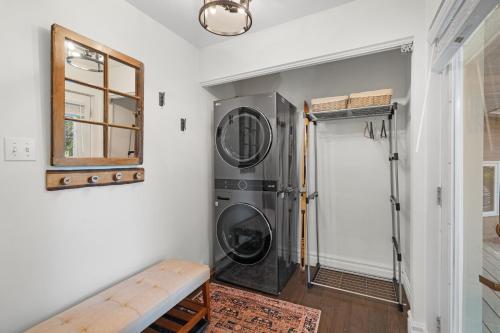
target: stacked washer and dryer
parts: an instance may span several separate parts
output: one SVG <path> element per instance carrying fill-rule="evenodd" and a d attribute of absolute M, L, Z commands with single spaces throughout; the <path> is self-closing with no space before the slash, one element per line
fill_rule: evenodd
<path fill-rule="evenodd" d="M 215 279 L 272 294 L 279 294 L 295 269 L 298 255 L 298 210 L 299 198 L 296 144 L 296 107 L 277 93 L 270 93 L 218 101 L 214 103 L 215 123 L 215 150 L 214 163 L 215 185 L 215 232 L 214 249 Z"/>

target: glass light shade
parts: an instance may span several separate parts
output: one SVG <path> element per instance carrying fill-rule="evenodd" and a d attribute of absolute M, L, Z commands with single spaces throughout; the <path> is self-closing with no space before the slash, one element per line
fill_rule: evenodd
<path fill-rule="evenodd" d="M 249 8 L 250 0 L 204 0 L 204 3 L 199 13 L 199 23 L 208 31 L 215 34 L 225 36 L 234 36 L 242 34 L 249 30 L 252 25 L 252 17 Z"/>

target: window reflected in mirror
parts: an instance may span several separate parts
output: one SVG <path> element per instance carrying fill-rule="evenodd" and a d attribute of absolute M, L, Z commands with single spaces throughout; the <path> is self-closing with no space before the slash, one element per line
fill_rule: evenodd
<path fill-rule="evenodd" d="M 84 120 L 98 122 L 103 122 L 104 110 L 104 92 L 101 90 L 95 89 L 68 81 L 65 81 L 65 118 L 69 117 Z"/>
<path fill-rule="evenodd" d="M 64 125 L 65 133 L 64 150 L 66 158 L 96 158 L 103 157 L 103 126 L 97 125 L 92 125 L 75 121 L 65 120 Z"/>

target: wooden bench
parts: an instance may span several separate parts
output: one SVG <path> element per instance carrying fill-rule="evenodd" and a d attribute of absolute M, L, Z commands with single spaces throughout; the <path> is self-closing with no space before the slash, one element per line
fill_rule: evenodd
<path fill-rule="evenodd" d="M 158 326 L 174 332 L 184 333 L 189 332 L 202 318 L 210 320 L 210 307 L 209 284 L 210 271 L 208 266 L 179 260 L 167 260 L 161 262 L 57 315 L 29 329 L 27 333 L 105 333 L 126 332 L 135 333 L 144 331 L 149 332 L 156 332 L 152 327 Z M 200 287 L 202 288 L 204 304 L 199 303 L 186 298 Z"/>

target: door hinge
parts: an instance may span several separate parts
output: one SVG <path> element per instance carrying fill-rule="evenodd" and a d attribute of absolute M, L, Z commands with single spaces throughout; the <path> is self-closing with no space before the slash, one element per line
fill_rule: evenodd
<path fill-rule="evenodd" d="M 436 325 L 437 331 L 438 333 L 441 332 L 441 318 L 439 315 L 436 319 Z"/>
<path fill-rule="evenodd" d="M 437 188 L 437 198 L 436 196 L 437 205 L 441 207 L 442 205 L 442 187 L 440 186 L 438 187 Z"/>

